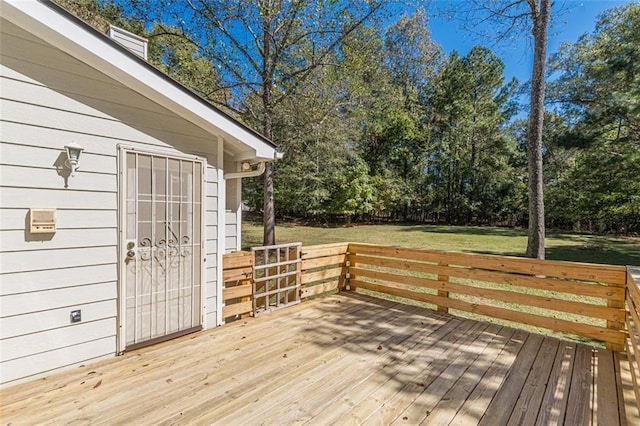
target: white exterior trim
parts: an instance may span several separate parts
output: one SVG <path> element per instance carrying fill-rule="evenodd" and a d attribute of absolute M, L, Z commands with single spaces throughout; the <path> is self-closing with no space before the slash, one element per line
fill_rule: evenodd
<path fill-rule="evenodd" d="M 216 306 L 217 324 L 223 325 L 223 290 L 224 286 L 223 275 L 223 256 L 225 252 L 225 238 L 226 187 L 226 182 L 224 178 L 224 139 L 218 136 L 217 145 L 218 149 L 217 158 L 218 200 L 217 223 L 217 232 L 216 277 L 217 295 L 216 299 L 217 307 Z"/>
<path fill-rule="evenodd" d="M 238 182 L 236 188 L 237 193 L 236 196 L 238 201 L 239 199 L 239 204 L 238 208 L 236 212 L 236 225 L 237 229 L 236 233 L 237 233 L 236 239 L 237 243 L 237 250 L 242 250 L 242 204 L 243 206 L 242 199 L 242 179 L 238 179 Z"/>
<path fill-rule="evenodd" d="M 279 154 L 269 141 L 207 103 L 196 95 L 160 73 L 152 71 L 151 66 L 142 60 L 138 60 L 122 51 L 120 46 L 99 32 L 90 31 L 54 10 L 55 6 L 39 1 L 11 0 L 2 0 L 2 16 L 20 27 L 45 40 L 52 45 L 84 62 L 207 131 L 243 143 L 249 147 L 254 159 L 271 160 L 278 158 Z"/>
<path fill-rule="evenodd" d="M 120 145 L 117 148 L 117 193 L 118 202 L 117 209 L 117 225 L 118 229 L 117 254 L 117 273 L 118 277 L 117 288 L 117 320 L 116 325 L 117 329 L 116 338 L 116 354 L 122 354 L 126 346 L 125 326 L 126 322 L 126 301 L 124 285 L 126 269 L 124 265 L 124 250 L 126 250 L 125 244 L 124 231 L 126 220 L 125 216 L 126 204 L 125 193 L 126 193 L 124 173 L 125 173 L 125 164 L 126 152 L 132 148 L 128 146 Z"/>

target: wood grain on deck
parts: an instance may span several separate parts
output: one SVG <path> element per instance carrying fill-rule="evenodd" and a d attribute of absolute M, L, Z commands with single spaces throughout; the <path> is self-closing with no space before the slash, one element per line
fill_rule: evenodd
<path fill-rule="evenodd" d="M 630 395 L 628 366 L 623 356 L 604 350 L 493 324 L 468 320 L 443 313 L 351 293 L 341 293 L 205 332 L 201 332 L 33 382 L 0 391 L 0 419 L 3 424 L 153 424 L 166 423 L 189 424 L 370 424 L 496 425 L 509 424 L 633 424 L 638 421 L 637 408 L 625 403 L 624 395 Z"/>

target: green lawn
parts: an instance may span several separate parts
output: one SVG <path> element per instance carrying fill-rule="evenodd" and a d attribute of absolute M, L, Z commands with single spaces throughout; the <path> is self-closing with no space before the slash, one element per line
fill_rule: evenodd
<path fill-rule="evenodd" d="M 372 225 L 359 225 L 351 227 L 333 227 L 307 226 L 295 224 L 281 224 L 276 227 L 276 238 L 278 243 L 301 242 L 305 245 L 310 245 L 340 242 L 357 242 L 481 253 L 522 256 L 526 247 L 526 230 L 488 227 L 473 227 L 426 225 L 400 225 L 394 224 Z M 603 236 L 554 232 L 548 232 L 546 243 L 547 259 L 625 265 L 640 265 L 640 238 Z M 262 245 L 262 224 L 246 222 L 243 225 L 243 244 L 244 248 Z"/>

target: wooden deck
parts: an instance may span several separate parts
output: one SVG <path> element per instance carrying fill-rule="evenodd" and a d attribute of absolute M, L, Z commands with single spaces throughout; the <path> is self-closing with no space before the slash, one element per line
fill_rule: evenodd
<path fill-rule="evenodd" d="M 191 424 L 401 424 L 465 425 L 540 424 L 640 424 L 636 407 L 624 404 L 623 394 L 633 393 L 627 380 L 628 367 L 620 354 L 483 322 L 479 322 L 352 293 L 341 293 L 205 332 L 201 332 L 41 380 L 3 390 L 0 394 L 2 424 L 96 424 L 149 424 L 168 423 Z"/>

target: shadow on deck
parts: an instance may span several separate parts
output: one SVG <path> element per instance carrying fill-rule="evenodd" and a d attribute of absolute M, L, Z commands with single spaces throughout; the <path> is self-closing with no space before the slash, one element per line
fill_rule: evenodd
<path fill-rule="evenodd" d="M 167 422 L 195 424 L 428 424 L 490 425 L 513 424 L 625 424 L 639 421 L 632 406 L 625 407 L 623 393 L 633 392 L 625 379 L 629 365 L 617 353 L 484 322 L 480 322 L 354 293 L 340 293 L 256 318 L 241 321 L 210 331 L 202 332 L 132 352 L 120 357 L 1 391 L 1 419 L 4 424 L 68 423 L 153 424 Z"/>

